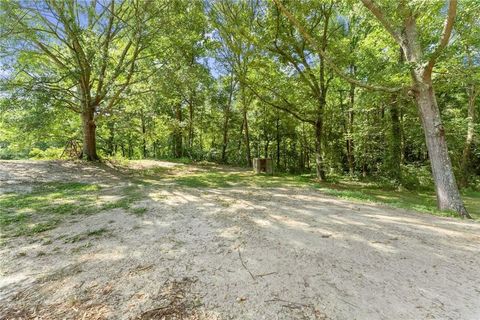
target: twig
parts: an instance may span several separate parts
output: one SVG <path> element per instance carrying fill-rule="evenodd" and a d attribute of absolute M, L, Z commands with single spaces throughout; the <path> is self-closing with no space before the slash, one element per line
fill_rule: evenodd
<path fill-rule="evenodd" d="M 278 298 L 274 298 L 276 299 L 265 300 L 264 302 L 282 302 L 287 304 L 283 304 L 280 306 L 292 309 L 308 308 L 309 309 L 314 313 L 315 319 L 323 319 L 325 320 L 329 318 L 326 315 L 322 313 L 311 304 L 305 304 L 292 301 L 290 301 Z"/>
<path fill-rule="evenodd" d="M 249 273 L 253 280 L 256 280 L 255 276 L 252 273 L 247 267 L 244 262 L 242 258 L 240 248 L 238 248 L 238 254 L 242 265 L 248 273 Z"/>
<path fill-rule="evenodd" d="M 265 302 L 279 302 L 288 303 L 288 304 L 300 306 L 310 308 L 313 306 L 311 305 L 306 304 L 290 301 L 286 300 L 277 298 L 273 299 L 263 301 Z"/>
<path fill-rule="evenodd" d="M 277 272 L 271 272 L 267 273 L 256 275 L 256 277 L 262 277 L 274 274 L 277 274 Z"/>

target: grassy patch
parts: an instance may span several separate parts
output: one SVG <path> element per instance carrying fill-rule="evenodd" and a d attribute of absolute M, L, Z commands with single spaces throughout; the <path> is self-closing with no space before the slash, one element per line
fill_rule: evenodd
<path fill-rule="evenodd" d="M 137 207 L 135 208 L 131 208 L 131 212 L 135 215 L 138 216 L 142 216 L 147 212 L 148 208 L 144 207 Z"/>
<path fill-rule="evenodd" d="M 208 171 L 175 176 L 171 178 L 176 185 L 195 188 L 217 188 L 240 187 L 272 188 L 291 187 L 305 187 L 314 188 L 326 194 L 345 199 L 384 204 L 394 207 L 419 211 L 441 216 L 456 216 L 455 212 L 441 211 L 436 208 L 436 197 L 434 191 L 425 189 L 411 191 L 397 188 L 384 182 L 351 180 L 347 178 L 338 177 L 332 182 L 316 182 L 314 175 L 292 175 L 286 174 L 264 175 L 257 175 L 250 171 L 232 172 Z M 467 208 L 472 216 L 476 219 L 480 219 L 480 192 L 467 191 L 462 194 Z"/>
<path fill-rule="evenodd" d="M 62 216 L 78 214 L 86 214 L 92 211 L 92 202 L 95 203 L 96 196 L 101 187 L 94 184 L 72 183 L 45 183 L 37 185 L 28 193 L 15 193 L 5 194 L 0 196 L 0 227 L 2 232 L 2 236 L 9 236 L 28 235 L 37 233 L 52 229 L 60 222 Z"/>
<path fill-rule="evenodd" d="M 35 186 L 30 193 L 12 193 L 0 195 L 0 229 L 1 237 L 7 237 L 24 235 L 28 236 L 49 230 L 55 228 L 66 216 L 91 214 L 104 210 L 119 208 L 129 209 L 133 202 L 137 201 L 140 197 L 139 187 L 135 185 L 126 187 L 118 190 L 122 196 L 119 200 L 104 202 L 99 201 L 101 187 L 95 184 L 75 183 L 43 183 Z"/>
<path fill-rule="evenodd" d="M 387 187 L 383 184 L 378 184 L 372 181 L 368 182 L 353 181 L 345 179 L 340 180 L 335 183 L 328 183 L 316 184 L 317 188 L 324 193 L 345 199 L 384 204 L 394 207 L 418 211 L 432 214 L 440 216 L 446 216 L 457 217 L 456 213 L 451 211 L 441 211 L 437 209 L 436 194 L 431 190 L 405 190 L 392 187 Z M 463 198 L 467 209 L 474 219 L 480 219 L 480 192 L 463 192 Z"/>
<path fill-rule="evenodd" d="M 126 210 L 130 208 L 132 204 L 142 198 L 141 186 L 136 185 L 132 185 L 126 187 L 122 189 L 121 194 L 122 197 L 120 199 L 102 204 L 100 210 L 109 210 L 119 208 L 125 209 Z"/>
<path fill-rule="evenodd" d="M 247 171 L 243 172 L 235 172 L 231 173 L 217 172 L 205 172 L 182 176 L 175 177 L 175 184 L 188 187 L 213 187 L 211 188 L 240 186 L 251 187 L 306 187 L 312 184 L 312 179 L 310 175 L 256 175 L 250 172 Z"/>

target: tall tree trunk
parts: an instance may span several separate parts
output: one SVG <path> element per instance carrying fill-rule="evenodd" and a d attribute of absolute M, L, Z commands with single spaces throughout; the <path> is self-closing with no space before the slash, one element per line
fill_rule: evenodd
<path fill-rule="evenodd" d="M 250 167 L 252 166 L 252 162 L 250 144 L 249 129 L 248 124 L 247 111 L 245 107 L 243 110 L 243 116 L 245 133 L 244 140 L 245 138 L 246 152 L 246 158 L 248 166 Z"/>
<path fill-rule="evenodd" d="M 183 155 L 183 141 L 181 125 L 182 119 L 182 112 L 181 107 L 182 106 L 178 105 L 176 106 L 175 115 L 177 123 L 175 127 L 173 136 L 174 150 L 174 156 L 177 158 L 181 158 Z"/>
<path fill-rule="evenodd" d="M 354 174 L 354 170 L 355 166 L 354 162 L 353 145 L 353 134 L 354 112 L 355 92 L 355 85 L 351 83 L 349 94 L 349 108 L 347 114 L 348 119 L 347 120 L 347 133 L 348 135 L 346 143 L 347 145 L 347 159 L 348 163 L 349 173 L 352 177 Z M 352 66 L 352 69 L 355 70 L 355 66 Z M 353 73 L 356 71 L 352 71 Z"/>
<path fill-rule="evenodd" d="M 225 114 L 224 122 L 223 127 L 223 135 L 222 144 L 221 161 L 222 163 L 226 163 L 227 162 L 227 158 L 226 154 L 228 143 L 228 130 L 229 116 L 229 112 L 226 111 Z"/>
<path fill-rule="evenodd" d="M 280 126 L 279 121 L 279 117 L 277 117 L 276 122 L 276 164 L 277 168 L 280 167 L 280 148 L 281 142 L 279 128 Z"/>
<path fill-rule="evenodd" d="M 99 160 L 96 149 L 96 126 L 94 116 L 95 107 L 86 107 L 82 113 L 83 133 L 83 157 L 90 161 L 94 161 Z"/>
<path fill-rule="evenodd" d="M 323 124 L 321 119 L 320 118 L 316 120 L 315 127 L 315 151 L 316 171 L 317 179 L 320 181 L 324 181 L 326 177 L 325 176 L 325 172 L 323 166 L 322 144 L 322 136 Z"/>
<path fill-rule="evenodd" d="M 242 118 L 242 121 L 239 134 L 239 137 L 241 137 L 238 142 L 237 154 L 240 156 L 241 154 L 241 150 L 243 134 L 244 124 L 245 120 L 246 119 Z"/>
<path fill-rule="evenodd" d="M 420 113 L 430 160 L 433 178 L 435 185 L 438 206 L 440 210 L 454 210 L 462 216 L 470 218 L 461 198 L 454 174 L 450 157 L 449 157 L 444 128 L 441 120 L 440 113 L 436 99 L 434 90 L 430 79 L 424 79 L 420 83 L 418 75 L 415 78 L 415 97 Z"/>
<path fill-rule="evenodd" d="M 144 113 L 142 109 L 141 112 L 141 120 L 142 138 L 143 159 L 147 158 L 147 154 L 146 137 L 146 127 Z"/>
<path fill-rule="evenodd" d="M 466 139 L 463 151 L 461 163 L 461 170 L 460 187 L 468 187 L 469 177 L 470 173 L 469 172 L 471 161 L 471 152 L 473 145 L 475 130 L 476 115 L 475 108 L 475 102 L 477 95 L 476 89 L 474 84 L 470 84 L 467 89 L 468 95 L 468 115 L 467 122 L 468 120 L 467 128 L 467 132 Z"/>
<path fill-rule="evenodd" d="M 194 119 L 194 111 L 193 104 L 191 101 L 188 105 L 189 109 L 189 118 L 188 137 L 188 147 L 191 152 L 192 146 L 193 148 L 194 132 L 194 125 L 193 127 Z"/>
<path fill-rule="evenodd" d="M 401 165 L 402 157 L 401 134 L 400 116 L 399 107 L 399 97 L 396 95 L 394 95 L 390 104 L 391 135 L 390 140 L 390 154 L 388 158 L 389 162 L 388 167 L 391 176 L 398 181 L 401 181 Z"/>
<path fill-rule="evenodd" d="M 300 144 L 300 152 L 298 160 L 298 167 L 300 172 L 305 172 L 305 154 L 306 146 L 304 145 L 304 141 L 302 137 L 301 136 L 299 140 Z"/>
<path fill-rule="evenodd" d="M 429 61 L 425 64 L 422 54 L 420 43 L 418 39 L 416 20 L 414 13 L 412 11 L 406 18 L 403 32 L 401 37 L 402 43 L 401 43 L 405 58 L 412 65 L 411 72 L 410 71 L 413 85 L 413 92 L 420 115 L 425 136 L 437 198 L 437 205 L 440 210 L 451 210 L 455 211 L 462 217 L 471 218 L 466 209 L 463 202 L 456 182 L 450 157 L 449 158 L 448 149 L 445 137 L 445 133 L 432 82 L 432 71 L 435 64 L 435 60 L 432 56 Z M 447 46 L 455 15 L 457 2 L 452 0 L 449 4 L 448 16 L 444 26 L 450 26 L 450 31 L 443 33 L 441 44 Z"/>
<path fill-rule="evenodd" d="M 231 76 L 230 85 L 230 89 L 228 101 L 224 114 L 223 135 L 222 145 L 221 160 L 222 164 L 227 162 L 227 157 L 226 152 L 228 144 L 228 126 L 230 118 L 230 111 L 233 98 L 234 84 L 235 86 L 233 79 L 233 75 Z M 242 127 L 243 129 L 243 124 Z"/>

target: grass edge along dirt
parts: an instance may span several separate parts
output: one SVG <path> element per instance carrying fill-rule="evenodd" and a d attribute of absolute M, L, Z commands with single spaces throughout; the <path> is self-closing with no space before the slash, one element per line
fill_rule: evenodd
<path fill-rule="evenodd" d="M 214 172 L 208 171 L 204 172 L 176 176 L 172 179 L 176 185 L 191 188 L 219 188 L 238 187 L 275 188 L 288 187 L 313 188 L 325 194 L 348 200 L 385 205 L 390 207 L 416 211 L 444 217 L 458 217 L 454 211 L 440 211 L 437 207 L 434 191 L 429 189 L 407 190 L 396 186 L 370 181 L 363 181 L 341 177 L 329 182 L 316 182 L 314 175 L 308 174 L 299 175 L 285 174 L 276 174 L 272 175 L 258 174 L 249 171 L 233 172 Z M 463 191 L 463 197 L 467 207 L 474 219 L 480 219 L 480 191 Z M 144 181 L 149 181 L 146 176 Z"/>
<path fill-rule="evenodd" d="M 93 214 L 99 212 L 118 208 L 131 209 L 133 203 L 142 197 L 141 186 L 132 184 L 119 188 L 120 195 L 117 199 L 109 201 L 100 201 L 100 192 L 103 187 L 97 184 L 74 182 L 50 182 L 35 184 L 29 192 L 11 192 L 0 195 L 0 238 L 32 235 L 55 228 L 60 222 L 68 216 Z"/>

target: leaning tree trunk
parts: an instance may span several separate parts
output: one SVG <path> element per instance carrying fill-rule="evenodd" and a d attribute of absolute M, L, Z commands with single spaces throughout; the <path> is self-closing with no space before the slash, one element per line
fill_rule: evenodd
<path fill-rule="evenodd" d="M 95 107 L 89 107 L 82 112 L 83 132 L 83 148 L 82 157 L 84 157 L 90 161 L 94 161 L 99 160 L 96 149 L 96 126 L 94 116 Z"/>
<path fill-rule="evenodd" d="M 434 181 L 437 199 L 437 203 L 440 210 L 454 210 L 463 217 L 470 218 L 461 198 L 454 174 L 451 161 L 448 152 L 445 136 L 445 131 L 441 119 L 439 110 L 431 80 L 426 79 L 420 80 L 422 76 L 417 75 L 415 80 L 415 97 L 421 118 L 431 165 L 433 179 Z"/>

